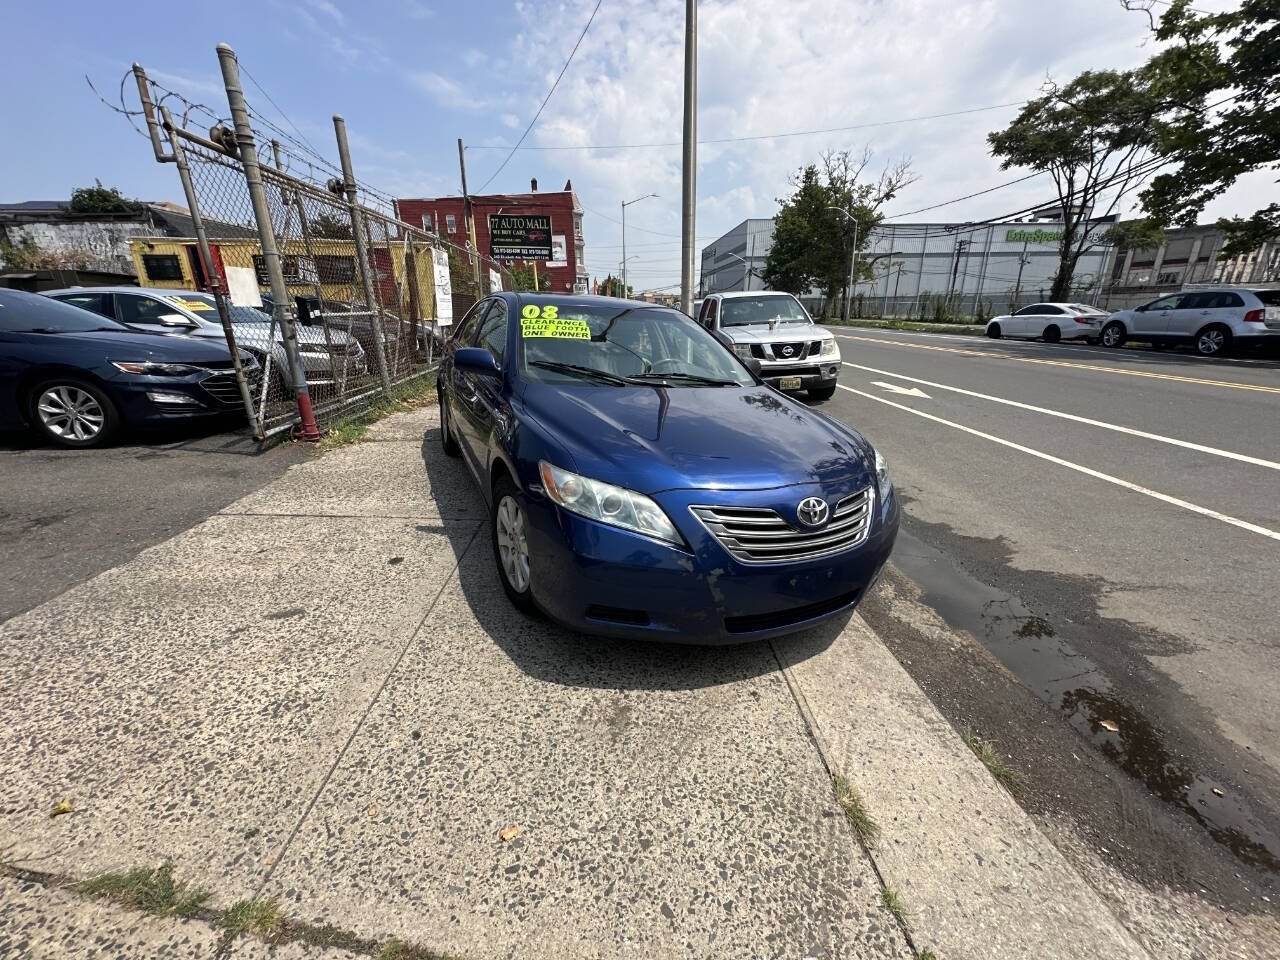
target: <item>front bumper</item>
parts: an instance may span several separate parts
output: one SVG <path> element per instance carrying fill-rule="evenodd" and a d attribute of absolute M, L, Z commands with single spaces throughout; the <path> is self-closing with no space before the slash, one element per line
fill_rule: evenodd
<path fill-rule="evenodd" d="M 799 390 L 829 386 L 837 381 L 841 363 L 839 355 L 819 362 L 789 363 L 762 363 L 760 376 L 771 386 L 780 389 L 782 381 L 800 378 L 800 386 L 786 388 Z"/>
<path fill-rule="evenodd" d="M 809 560 L 765 564 L 737 562 L 689 510 L 690 505 L 706 501 L 709 491 L 678 491 L 655 496 L 688 541 L 688 548 L 677 548 L 566 512 L 533 490 L 527 495 L 532 596 L 550 618 L 585 633 L 622 638 L 713 645 L 742 643 L 793 633 L 853 609 L 875 580 L 891 552 L 899 525 L 900 509 L 892 488 L 885 499 L 878 498 L 867 537 L 853 548 Z M 733 506 L 767 502 L 782 491 L 788 503 L 823 492 L 816 483 L 732 496 Z"/>
<path fill-rule="evenodd" d="M 122 375 L 109 381 L 113 397 L 127 422 L 140 425 L 219 416 L 244 416 L 244 409 L 234 371 L 229 370 L 205 370 L 183 377 Z M 252 396 L 260 383 L 261 369 L 255 365 L 246 369 Z"/>

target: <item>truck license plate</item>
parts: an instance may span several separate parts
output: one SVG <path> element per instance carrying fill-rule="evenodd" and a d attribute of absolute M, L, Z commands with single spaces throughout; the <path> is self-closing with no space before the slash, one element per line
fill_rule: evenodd
<path fill-rule="evenodd" d="M 802 377 L 784 377 L 779 379 L 778 384 L 778 389 L 784 391 L 801 389 L 802 385 Z"/>

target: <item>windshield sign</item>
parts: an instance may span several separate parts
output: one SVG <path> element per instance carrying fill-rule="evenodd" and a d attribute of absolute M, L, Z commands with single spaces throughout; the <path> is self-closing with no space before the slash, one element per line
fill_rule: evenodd
<path fill-rule="evenodd" d="M 726 327 L 756 324 L 779 323 L 810 323 L 809 319 L 798 301 L 789 296 L 764 296 L 762 297 L 726 297 L 721 302 L 721 325 Z"/>
<path fill-rule="evenodd" d="M 611 305 L 536 303 L 522 306 L 520 316 L 523 374 L 532 381 L 562 384 L 583 383 L 618 385 L 634 384 L 680 386 L 742 386 L 754 384 L 754 378 L 728 350 L 689 318 L 676 311 L 661 307 L 617 308 Z"/>

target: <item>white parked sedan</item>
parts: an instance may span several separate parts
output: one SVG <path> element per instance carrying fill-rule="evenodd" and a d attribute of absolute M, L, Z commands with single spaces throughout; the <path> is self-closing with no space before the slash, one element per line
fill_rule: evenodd
<path fill-rule="evenodd" d="M 989 321 L 986 328 L 987 336 L 994 339 L 1006 337 L 1041 339 L 1052 344 L 1061 340 L 1082 340 L 1091 341 L 1097 339 L 1108 313 L 1083 303 L 1033 303 L 1009 315 L 998 316 Z"/>

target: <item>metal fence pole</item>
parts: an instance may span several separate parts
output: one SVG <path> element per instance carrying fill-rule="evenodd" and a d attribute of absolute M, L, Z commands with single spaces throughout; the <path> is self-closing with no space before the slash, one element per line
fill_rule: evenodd
<path fill-rule="evenodd" d="M 334 114 L 333 118 L 343 176 L 343 187 L 347 197 L 359 268 L 367 302 L 370 310 L 372 334 L 377 355 L 377 367 L 384 394 L 389 396 L 391 391 L 382 321 L 381 299 L 375 299 L 371 273 L 368 260 L 364 217 L 358 203 L 356 186 L 344 119 L 341 115 Z"/>
<path fill-rule="evenodd" d="M 217 50 L 230 110 L 235 127 L 237 144 L 262 248 L 264 262 L 271 286 L 274 313 L 280 325 L 300 418 L 299 438 L 311 441 L 320 439 L 321 434 L 316 424 L 299 352 L 296 332 L 290 310 L 289 296 L 276 243 L 256 150 L 255 139 L 241 85 L 235 53 L 229 45 L 220 42 Z"/>
<path fill-rule="evenodd" d="M 241 398 L 256 440 L 263 440 L 265 436 L 262 420 L 255 408 L 250 394 L 226 300 L 228 292 L 223 289 L 222 280 L 215 267 L 185 152 L 178 137 L 173 134 L 173 122 L 168 107 L 161 107 L 163 120 L 189 209 L 206 278 L 213 293 L 231 356 Z"/>

